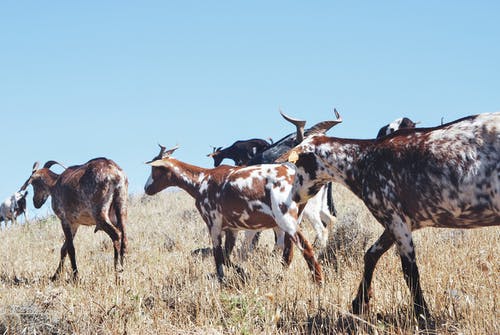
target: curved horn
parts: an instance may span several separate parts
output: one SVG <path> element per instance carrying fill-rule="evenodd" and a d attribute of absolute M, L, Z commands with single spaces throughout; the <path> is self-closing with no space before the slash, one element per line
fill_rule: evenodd
<path fill-rule="evenodd" d="M 56 164 L 64 168 L 65 169 L 67 169 L 67 167 L 60 163 L 56 161 L 52 160 L 51 160 L 49 161 L 48 161 L 44 164 L 43 168 L 47 168 L 49 169 L 54 165 Z"/>
<path fill-rule="evenodd" d="M 312 127 L 306 132 L 306 136 L 316 135 L 319 134 L 323 134 L 325 133 L 334 126 L 342 122 L 343 121 L 340 115 L 336 109 L 334 109 L 334 112 L 336 116 L 337 120 L 332 120 L 320 122 Z"/>
<path fill-rule="evenodd" d="M 297 130 L 296 139 L 298 143 L 302 142 L 302 141 L 304 137 L 304 129 L 306 122 L 305 120 L 301 120 L 292 118 L 288 116 L 285 114 L 280 110 L 280 113 L 284 119 L 288 121 L 295 125 Z"/>
<path fill-rule="evenodd" d="M 145 162 L 145 164 L 149 164 L 157 160 L 161 160 L 162 159 L 170 156 L 179 146 L 177 145 L 173 148 L 169 150 L 166 150 L 166 147 L 160 144 L 157 145 L 160 147 L 160 152 L 156 157 L 149 161 Z"/>

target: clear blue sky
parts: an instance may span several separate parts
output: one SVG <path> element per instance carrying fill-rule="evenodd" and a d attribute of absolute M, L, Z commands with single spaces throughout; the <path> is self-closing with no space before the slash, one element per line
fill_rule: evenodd
<path fill-rule="evenodd" d="M 403 115 L 422 122 L 423 126 L 438 125 L 442 116 L 447 121 L 471 114 L 500 111 L 500 1 L 372 1 L 368 2 L 298 1 L 22 1 L 2 1 L 0 8 L 0 103 L 2 150 L 0 169 L 0 200 L 17 190 L 30 174 L 33 162 L 54 159 L 68 165 L 83 163 L 94 157 L 105 156 L 114 159 L 128 173 L 131 193 L 141 193 L 150 169 L 142 163 L 157 154 L 159 142 L 168 147 L 180 144 L 176 158 L 208 168 L 213 162 L 205 155 L 211 151 L 210 145 L 225 146 L 236 140 L 257 137 L 278 139 L 294 129 L 277 114 L 280 107 L 290 115 L 308 120 L 309 125 L 332 117 L 333 107 L 337 107 L 345 121 L 330 132 L 334 137 L 373 138 L 381 126 Z M 49 205 L 45 205 L 39 213 L 47 213 Z"/>

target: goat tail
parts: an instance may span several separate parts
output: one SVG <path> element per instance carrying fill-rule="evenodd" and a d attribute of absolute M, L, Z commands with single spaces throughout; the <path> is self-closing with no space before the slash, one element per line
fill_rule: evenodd
<path fill-rule="evenodd" d="M 327 184 L 327 204 L 330 214 L 335 217 L 337 216 L 337 213 L 334 204 L 332 192 L 333 193 L 332 181 Z"/>
<path fill-rule="evenodd" d="M 126 224 L 128 215 L 127 203 L 128 199 L 128 189 L 126 185 L 116 187 L 113 196 L 113 207 L 115 212 L 116 220 L 116 227 L 120 230 L 121 234 L 121 256 L 126 252 L 127 246 Z"/>

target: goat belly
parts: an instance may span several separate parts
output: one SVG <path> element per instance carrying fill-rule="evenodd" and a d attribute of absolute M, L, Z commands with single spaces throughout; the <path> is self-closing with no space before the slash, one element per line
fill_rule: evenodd
<path fill-rule="evenodd" d="M 94 217 L 89 213 L 84 212 L 80 212 L 77 217 L 74 217 L 71 221 L 74 223 L 81 224 L 79 225 L 91 226 L 96 225 L 96 223 Z"/>
<path fill-rule="evenodd" d="M 258 211 L 256 212 L 240 212 L 238 213 L 234 212 L 226 218 L 224 224 L 224 228 L 238 229 L 253 230 L 261 230 L 275 227 L 276 225 L 274 219 L 267 214 Z"/>

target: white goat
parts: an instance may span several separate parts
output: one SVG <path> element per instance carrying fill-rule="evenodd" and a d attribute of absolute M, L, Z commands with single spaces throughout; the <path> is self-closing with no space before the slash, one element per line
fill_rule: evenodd
<path fill-rule="evenodd" d="M 5 222 L 5 226 L 7 226 L 8 221 L 11 221 L 13 224 L 17 222 L 16 218 L 24 212 L 25 220 L 27 221 L 26 205 L 26 201 L 27 191 L 20 191 L 15 193 L 4 200 L 0 205 L 0 222 L 3 221 Z"/>

